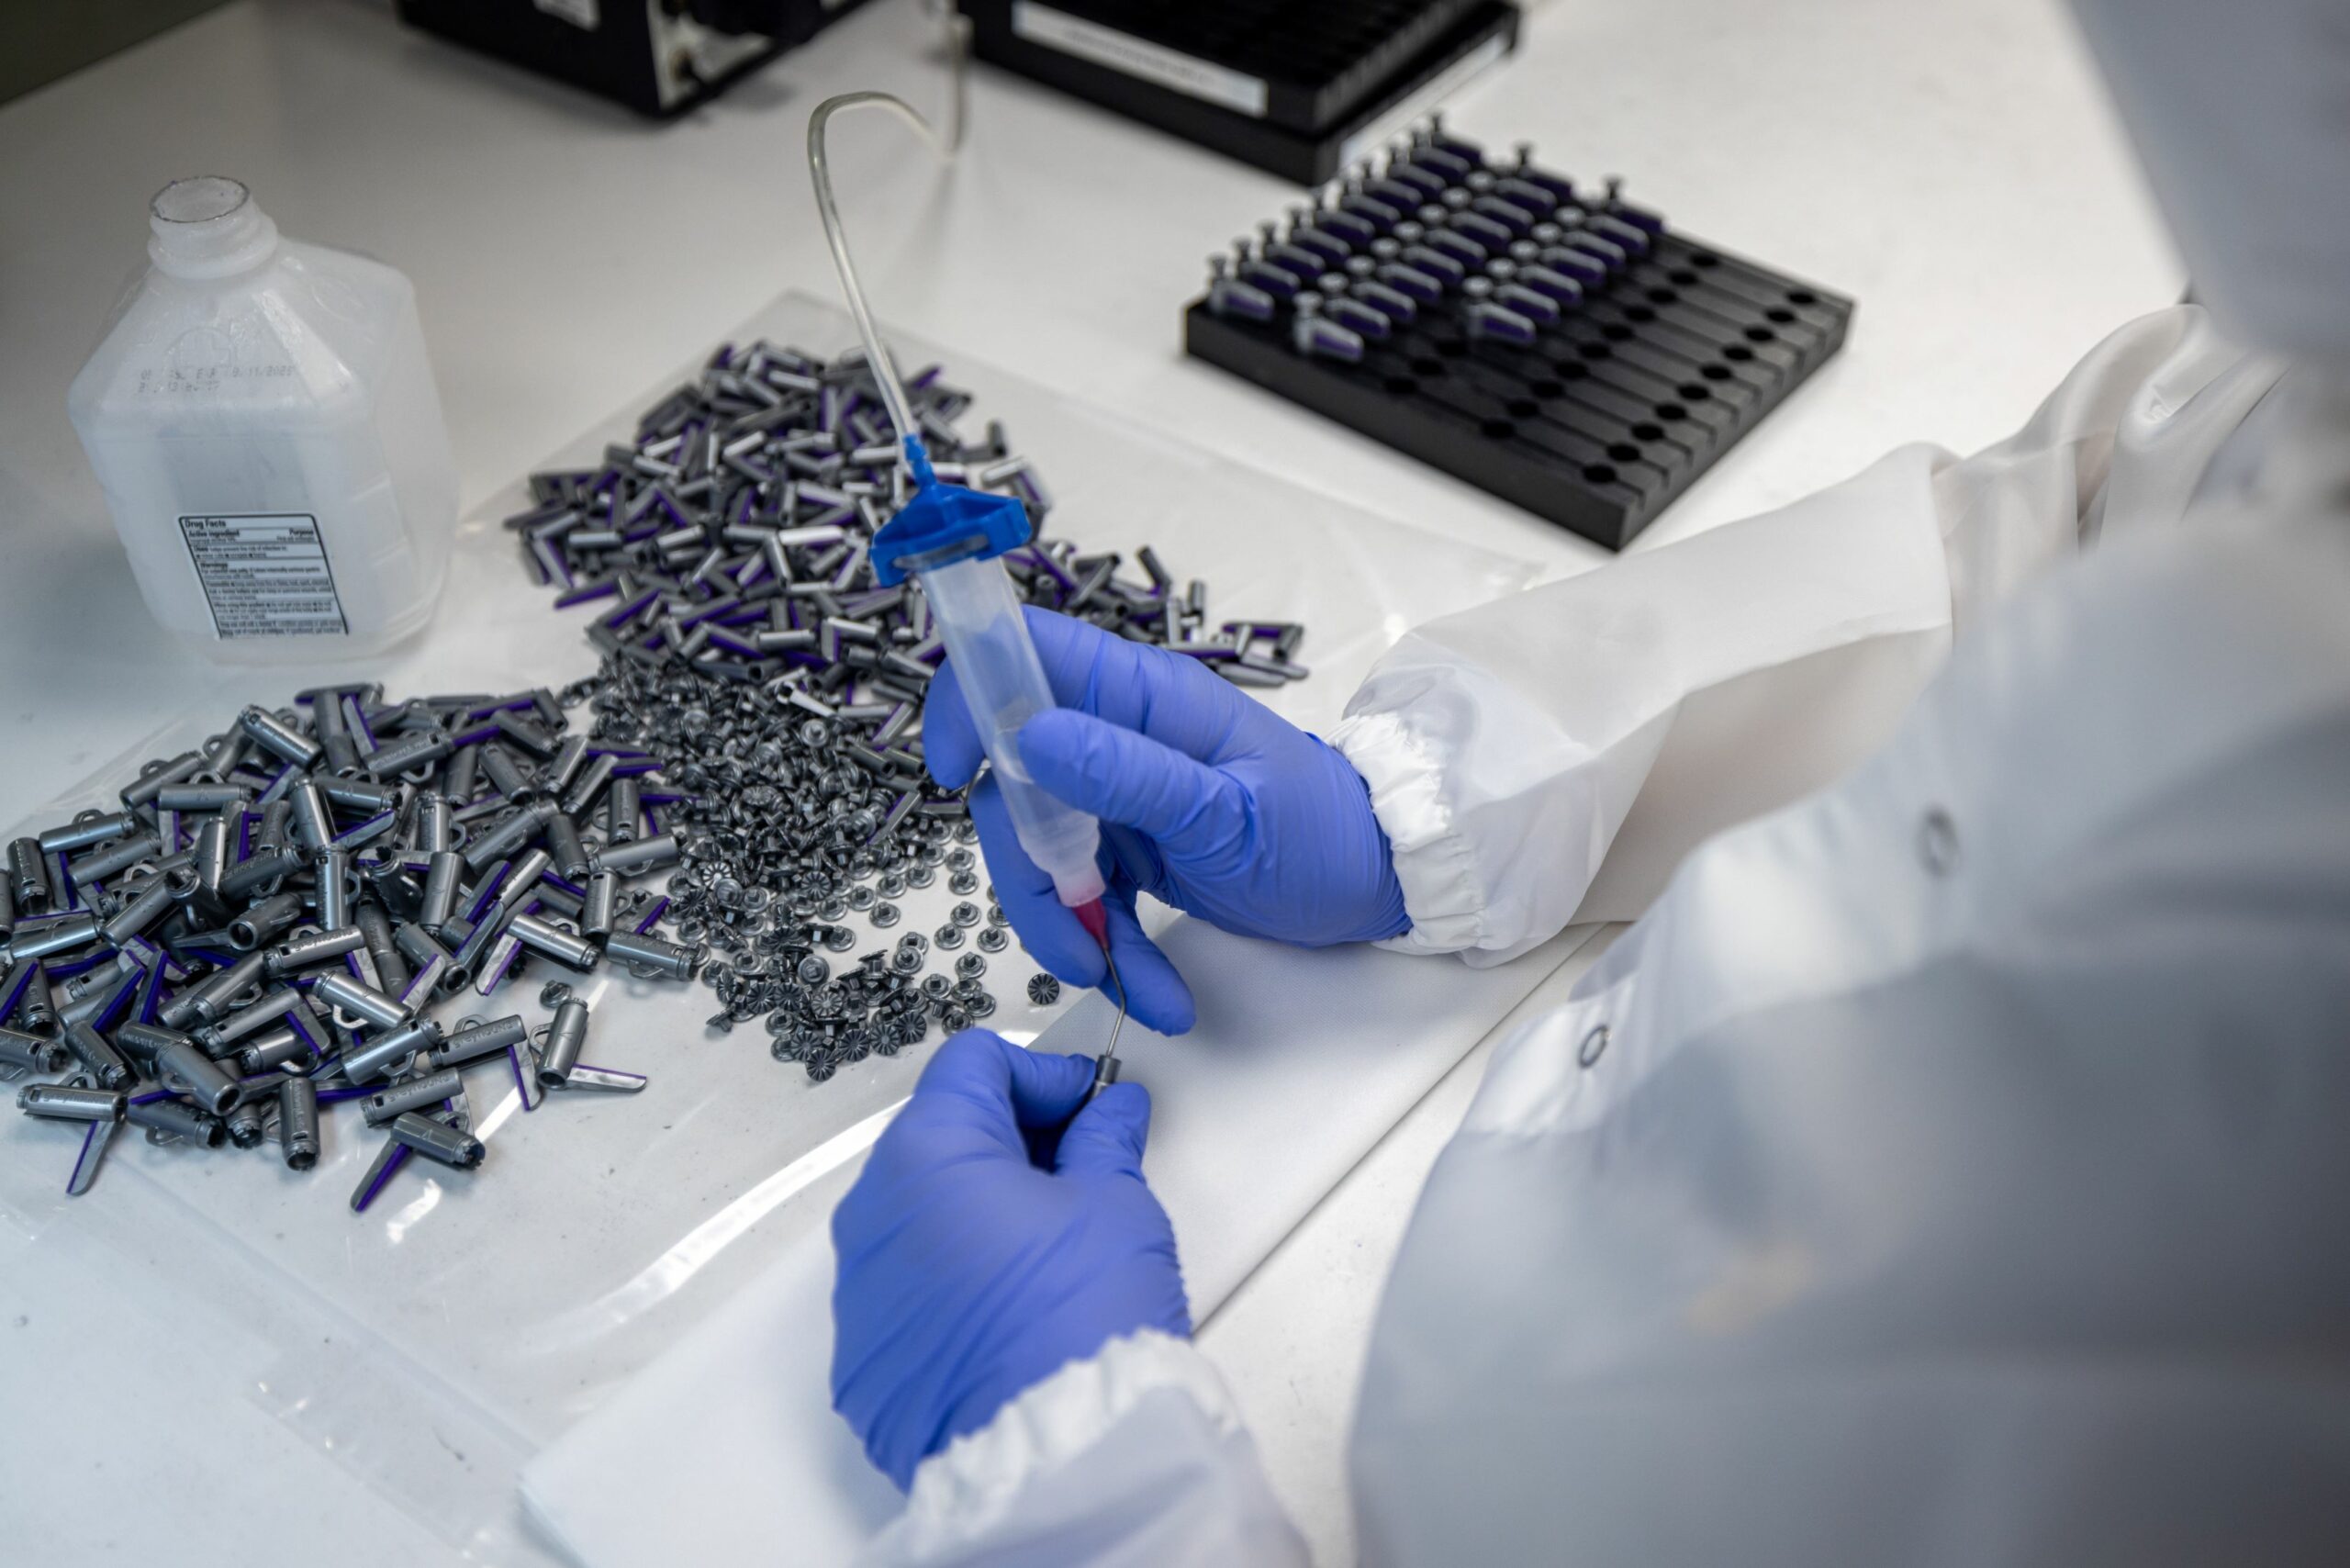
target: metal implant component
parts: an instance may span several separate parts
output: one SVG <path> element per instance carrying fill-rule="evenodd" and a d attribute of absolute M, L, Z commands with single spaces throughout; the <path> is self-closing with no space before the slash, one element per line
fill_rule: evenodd
<path fill-rule="evenodd" d="M 118 1090 L 87 1089 L 56 1085 L 36 1084 L 23 1087 L 17 1094 L 17 1107 L 27 1114 L 47 1119 L 89 1122 L 109 1122 L 121 1120 L 128 1110 L 127 1096 Z"/>
<path fill-rule="evenodd" d="M 605 957 L 626 965 L 634 972 L 655 974 L 676 980 L 692 980 L 708 956 L 706 947 L 689 946 L 629 932 L 614 931 L 605 940 L 603 949 Z"/>
<path fill-rule="evenodd" d="M 431 1159 L 461 1170 L 477 1167 L 487 1155 L 484 1144 L 473 1135 L 411 1111 L 399 1116 L 390 1124 L 390 1136 L 399 1144 Z"/>
<path fill-rule="evenodd" d="M 1061 982 L 1051 974 L 1040 972 L 1030 979 L 1027 985 L 1027 994 L 1032 1003 L 1040 1006 L 1052 1006 L 1059 1001 L 1062 993 Z"/>
<path fill-rule="evenodd" d="M 312 994 L 320 1002 L 377 1028 L 390 1029 L 403 1026 L 413 1019 L 413 1011 L 404 1003 L 343 974 L 330 972 L 319 977 L 313 986 Z"/>
<path fill-rule="evenodd" d="M 86 1022 L 69 1025 L 63 1032 L 63 1045 L 83 1073 L 100 1087 L 111 1091 L 126 1091 L 136 1081 L 137 1074 L 115 1046 Z"/>
<path fill-rule="evenodd" d="M 572 932 L 529 914 L 516 914 L 506 928 L 524 946 L 579 971 L 591 971 L 600 963 L 604 952 L 594 943 Z"/>
<path fill-rule="evenodd" d="M 460 1067 L 503 1052 L 526 1041 L 528 1033 L 523 1018 L 519 1014 L 462 1028 L 451 1035 L 431 1053 L 434 1068 Z"/>
<path fill-rule="evenodd" d="M 280 1086 L 277 1101 L 279 1138 L 285 1163 L 290 1170 L 304 1171 L 316 1165 L 320 1150 L 320 1133 L 317 1086 L 308 1078 L 287 1078 Z"/>
<path fill-rule="evenodd" d="M 365 1043 L 345 1053 L 341 1058 L 341 1073 L 354 1083 L 366 1083 L 404 1070 L 411 1062 L 428 1056 L 436 1060 L 443 1043 L 440 1024 L 428 1018 L 377 1032 Z"/>
<path fill-rule="evenodd" d="M 409 1112 L 421 1110 L 460 1098 L 464 1092 L 463 1073 L 454 1067 L 442 1069 L 371 1093 L 362 1101 L 363 1118 L 369 1126 L 383 1126 Z"/>
<path fill-rule="evenodd" d="M 150 1142 L 185 1142 L 207 1148 L 218 1148 L 227 1139 L 227 1126 L 220 1118 L 182 1101 L 167 1098 L 126 1105 L 125 1120 L 147 1130 Z"/>
<path fill-rule="evenodd" d="M 0 1026 L 0 1068 L 47 1074 L 62 1071 L 72 1058 L 62 1041 Z"/>
<path fill-rule="evenodd" d="M 575 998 L 566 998 L 556 1009 L 541 1051 L 537 1077 L 543 1087 L 557 1088 L 565 1086 L 576 1067 L 586 1038 L 589 1012 L 588 1005 Z"/>

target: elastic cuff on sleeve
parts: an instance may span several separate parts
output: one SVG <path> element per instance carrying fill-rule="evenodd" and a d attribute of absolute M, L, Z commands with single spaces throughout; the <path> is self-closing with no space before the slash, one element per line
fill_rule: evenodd
<path fill-rule="evenodd" d="M 1453 830 L 1450 813 L 1441 797 L 1442 771 L 1432 751 L 1392 711 L 1354 714 L 1338 725 L 1330 741 L 1365 779 L 1375 815 L 1389 841 L 1393 863 L 1411 922 L 1408 932 L 1375 945 L 1390 950 L 1422 953 L 1456 953 L 1478 947 L 1485 937 L 1485 899 L 1468 845 Z"/>
<path fill-rule="evenodd" d="M 1024 1486 L 1092 1446 L 1146 1395 L 1161 1389 L 1178 1389 L 1198 1406 L 1220 1438 L 1241 1431 L 1240 1417 L 1217 1372 L 1189 1342 L 1154 1329 L 1110 1340 L 1093 1357 L 1068 1364 L 1006 1404 L 985 1427 L 958 1438 L 915 1471 L 905 1514 L 892 1529 L 909 1540 L 976 1539 L 1011 1510 Z"/>

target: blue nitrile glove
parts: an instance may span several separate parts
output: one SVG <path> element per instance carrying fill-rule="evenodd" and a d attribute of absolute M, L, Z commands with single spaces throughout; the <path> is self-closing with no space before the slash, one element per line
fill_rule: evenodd
<path fill-rule="evenodd" d="M 949 1038 L 925 1070 L 912 1097 L 877 1142 L 862 1173 L 831 1220 L 836 1257 L 832 1402 L 862 1440 L 869 1459 L 903 1490 L 922 1460 L 987 1423 L 1002 1405 L 1064 1365 L 1091 1356 L 1111 1338 L 1146 1327 L 1188 1338 L 1191 1323 L 1170 1222 L 1140 1174 L 1151 1106 L 1139 1084 L 1117 1082 L 1079 1111 L 1093 1078 L 1094 1058 L 1029 1052 L 977 1028 Z"/>
<path fill-rule="evenodd" d="M 1026 621 L 1058 708 L 1028 721 L 1017 741 L 1032 778 L 1055 797 L 1102 820 L 1111 944 L 1134 1017 L 1162 1035 L 1185 1032 L 1196 1017 L 1191 991 L 1164 955 L 1144 936 L 1134 912 L 1137 890 L 1231 932 L 1312 946 L 1391 938 L 1409 928 L 1404 900 L 1365 783 L 1344 756 L 1186 656 L 1121 638 L 1065 616 L 1028 608 Z M 1021 848 L 991 778 L 972 792 L 971 808 L 1001 905 L 1037 962 L 1067 982 L 1097 987 L 1107 978 L 1101 950 Z M 957 789 L 972 778 L 985 753 L 949 663 L 932 684 L 923 728 L 927 768 L 942 786 Z"/>

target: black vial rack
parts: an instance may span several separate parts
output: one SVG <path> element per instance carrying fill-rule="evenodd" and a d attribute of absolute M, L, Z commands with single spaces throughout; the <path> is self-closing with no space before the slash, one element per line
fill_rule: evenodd
<path fill-rule="evenodd" d="M 1386 127 L 1438 99 L 1515 49 L 1520 15 L 1510 0 L 960 0 L 977 57 L 1304 185 L 1325 182 Z"/>
<path fill-rule="evenodd" d="M 1590 191 L 1532 163 L 1528 147 L 1496 160 L 1432 120 L 1228 252 L 1212 258 L 1209 291 L 1186 310 L 1187 351 L 1610 548 L 1622 547 L 1842 345 L 1854 303 L 1672 230 L 1657 215 L 1626 202 L 1616 181 Z"/>

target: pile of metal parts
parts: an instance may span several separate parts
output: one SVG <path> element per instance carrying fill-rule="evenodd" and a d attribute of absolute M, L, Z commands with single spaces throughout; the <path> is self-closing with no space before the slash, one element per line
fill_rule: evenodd
<path fill-rule="evenodd" d="M 598 466 L 533 476 L 533 510 L 508 520 L 533 572 L 566 606 L 594 604 L 601 674 L 565 693 L 592 702 L 598 740 L 648 753 L 679 798 L 668 820 L 687 837 L 687 868 L 669 886 L 677 934 L 718 954 L 703 975 L 722 1003 L 714 1028 L 766 1014 L 775 1054 L 823 1081 L 843 1063 L 919 1042 L 934 1020 L 950 1032 L 995 1011 L 980 976 L 1009 940 L 1000 907 L 971 902 L 981 890 L 963 800 L 931 784 L 923 767 L 921 704 L 945 651 L 915 587 L 879 588 L 867 565 L 871 538 L 908 498 L 908 481 L 869 370 L 859 358 L 832 364 L 763 342 L 719 355 L 643 417 L 633 445 L 611 445 Z M 1287 622 L 1230 622 L 1211 634 L 1206 585 L 1177 583 L 1149 547 L 1136 552 L 1141 581 L 1120 576 L 1121 558 L 1038 538 L 1003 558 L 1025 600 L 1196 658 L 1237 684 L 1278 686 L 1307 673 L 1293 658 L 1304 629 Z M 1031 465 L 1010 452 L 1000 424 L 971 443 L 955 427 L 971 401 L 929 369 L 909 381 L 909 396 L 941 479 L 1018 496 L 1040 525 L 1053 503 Z M 852 913 L 885 932 L 905 917 L 900 902 L 944 871 L 957 904 L 932 935 L 912 931 L 850 963 Z M 969 943 L 946 974 L 923 971 Z"/>
<path fill-rule="evenodd" d="M 386 1139 L 351 1202 L 363 1211 L 411 1154 L 465 1169 L 484 1159 L 464 1088 L 468 1070 L 509 1073 L 529 1110 L 549 1091 L 636 1092 L 644 1078 L 582 1064 L 588 1008 L 567 995 L 553 999 L 554 1019 L 535 1034 L 521 1016 L 442 1018 L 497 991 L 532 958 L 585 974 L 614 963 L 640 975 L 690 980 L 706 954 L 649 935 L 663 912 L 654 894 L 621 883 L 676 861 L 681 843 L 656 817 L 672 797 L 643 787 L 655 764 L 642 752 L 569 733 L 565 711 L 549 691 L 386 700 L 379 687 L 314 689 L 280 712 L 252 706 L 199 749 L 146 764 L 110 812 L 95 808 L 7 846 L 0 896 L 0 1073 L 67 1077 L 22 1088 L 17 1103 L 28 1115 L 88 1124 L 69 1192 L 86 1191 L 116 1131 L 137 1125 L 154 1141 L 250 1148 L 274 1138 L 289 1168 L 309 1170 L 321 1156 L 321 1109 L 349 1101 Z"/>

